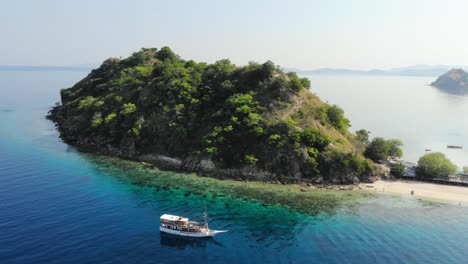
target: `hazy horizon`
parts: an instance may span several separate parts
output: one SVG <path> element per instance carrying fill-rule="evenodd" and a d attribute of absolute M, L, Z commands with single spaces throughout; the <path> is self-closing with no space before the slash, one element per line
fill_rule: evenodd
<path fill-rule="evenodd" d="M 398 68 L 413 65 L 466 65 L 468 60 L 468 36 L 462 34 L 456 28 L 468 23 L 468 19 L 464 14 L 468 7 L 468 2 L 460 0 L 440 1 L 352 1 L 279 1 L 255 1 L 221 2 L 211 0 L 194 2 L 188 1 L 176 1 L 169 3 L 165 1 L 96 1 L 65 2 L 53 0 L 37 1 L 20 0 L 6 3 L 0 12 L 0 30 L 5 38 L 0 49 L 0 65 L 81 66 L 96 66 L 109 57 L 125 57 L 143 47 L 170 47 L 183 58 L 209 62 L 227 58 L 236 64 L 245 64 L 249 61 L 263 62 L 271 60 L 285 68 L 309 69 L 328 68 L 341 68 L 361 70 Z"/>
<path fill-rule="evenodd" d="M 422 64 L 416 64 L 414 65 L 402 65 L 398 67 L 386 68 L 379 68 L 357 69 L 353 68 L 333 67 L 320 67 L 308 69 L 309 68 L 304 68 L 288 67 L 286 66 L 281 68 L 288 70 L 311 71 L 327 69 L 336 70 L 350 70 L 363 71 L 382 70 L 387 71 L 400 69 L 415 68 L 425 69 L 440 68 L 448 67 L 457 68 L 462 67 L 460 68 L 468 67 L 465 65 L 444 65 L 440 64 L 436 65 Z M 8 64 L 0 64 L 0 69 L 9 67 L 13 68 L 30 67 L 39 67 L 50 68 L 81 68 L 83 69 L 99 67 L 103 61 L 90 64 L 80 64 L 60 65 L 38 64 L 20 64 L 16 65 Z M 248 62 L 241 64 L 236 65 L 246 65 L 250 62 Z M 255 61 L 259 63 L 263 63 L 263 61 Z M 189 58 L 182 58 L 187 60 L 191 58 Z M 201 62 L 207 62 L 205 61 L 198 61 Z"/>

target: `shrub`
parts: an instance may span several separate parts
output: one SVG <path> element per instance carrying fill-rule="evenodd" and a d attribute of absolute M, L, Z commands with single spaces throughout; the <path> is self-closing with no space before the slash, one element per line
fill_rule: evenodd
<path fill-rule="evenodd" d="M 367 173 L 371 172 L 373 168 L 370 162 L 358 155 L 350 153 L 347 153 L 333 149 L 321 153 L 320 157 L 322 161 L 320 168 L 321 172 L 327 175 L 331 174 L 346 174 L 350 172 L 354 172 L 356 176 L 360 176 Z"/>
<path fill-rule="evenodd" d="M 296 93 L 300 91 L 304 88 L 300 78 L 295 74 L 290 74 L 290 90 L 291 90 Z"/>
<path fill-rule="evenodd" d="M 142 126 L 145 121 L 146 120 L 142 117 L 141 117 L 136 121 L 135 126 L 135 127 L 131 129 L 133 130 L 131 130 L 134 135 L 138 136 L 142 128 Z"/>
<path fill-rule="evenodd" d="M 103 106 L 104 105 L 104 101 L 102 100 L 97 101 L 94 105 L 96 108 L 99 108 Z"/>
<path fill-rule="evenodd" d="M 209 148 L 205 148 L 205 152 L 211 154 L 216 154 L 218 151 L 219 150 L 215 147 L 207 147 Z"/>
<path fill-rule="evenodd" d="M 306 128 L 301 132 L 300 137 L 302 142 L 307 146 L 314 147 L 320 150 L 322 150 L 326 147 L 327 147 L 330 142 L 330 141 L 329 137 L 322 133 L 320 130 L 316 129 Z"/>
<path fill-rule="evenodd" d="M 136 105 L 132 103 L 127 103 L 122 106 L 122 109 L 120 113 L 124 115 L 128 115 L 136 111 Z"/>
<path fill-rule="evenodd" d="M 138 74 L 142 77 L 146 77 L 150 76 L 153 70 L 153 67 L 149 66 L 136 66 L 135 69 Z"/>
<path fill-rule="evenodd" d="M 112 113 L 108 115 L 107 115 L 105 119 L 105 123 L 108 124 L 111 122 L 112 122 L 112 121 L 117 115 L 116 113 Z"/>
<path fill-rule="evenodd" d="M 93 128 L 97 127 L 101 125 L 103 121 L 102 118 L 97 118 L 91 121 L 93 122 L 91 124 Z"/>
<path fill-rule="evenodd" d="M 79 105 L 78 108 L 81 109 L 88 109 L 92 106 L 94 105 L 97 100 L 97 99 L 92 96 L 88 96 L 83 99 L 79 101 Z"/>
<path fill-rule="evenodd" d="M 274 144 L 274 145 L 279 143 L 281 139 L 281 135 L 277 134 L 272 134 L 274 135 L 270 135 L 268 139 L 268 141 L 270 144 Z"/>
<path fill-rule="evenodd" d="M 256 164 L 258 160 L 255 156 L 251 154 L 247 154 L 246 156 L 245 154 L 244 160 L 247 164 L 251 165 L 255 165 Z"/>
<path fill-rule="evenodd" d="M 343 109 L 336 105 L 333 105 L 326 110 L 327 117 L 330 124 L 342 133 L 345 133 L 350 126 L 350 121 L 344 116 L 344 112 Z"/>

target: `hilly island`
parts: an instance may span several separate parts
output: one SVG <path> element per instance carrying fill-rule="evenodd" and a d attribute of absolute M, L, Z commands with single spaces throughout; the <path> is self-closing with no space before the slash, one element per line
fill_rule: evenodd
<path fill-rule="evenodd" d="M 307 182 L 354 183 L 373 180 L 383 172 L 381 168 L 363 156 L 364 146 L 355 135 L 348 131 L 350 123 L 339 106 L 326 104 L 309 91 L 310 81 L 291 72 L 287 73 L 270 61 L 262 64 L 252 62 L 245 66 L 236 66 L 228 60 L 220 60 L 211 64 L 182 59 L 165 46 L 158 50 L 154 48 L 141 50 L 124 59 L 112 58 L 104 61 L 101 66 L 70 88 L 61 90 L 61 101 L 50 111 L 49 118 L 56 123 L 62 139 L 67 143 L 88 150 L 113 156 L 150 163 L 162 169 L 191 172 L 210 177 L 288 183 Z"/>
<path fill-rule="evenodd" d="M 444 91 L 449 93 L 460 94 L 464 94 L 468 93 L 468 73 L 461 69 L 452 69 L 446 73 L 442 75 L 435 81 L 430 86 L 436 87 Z"/>

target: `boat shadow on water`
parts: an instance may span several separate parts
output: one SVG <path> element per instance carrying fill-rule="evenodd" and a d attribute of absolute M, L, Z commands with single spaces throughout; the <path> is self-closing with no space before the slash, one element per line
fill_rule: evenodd
<path fill-rule="evenodd" d="M 224 244 L 217 241 L 213 238 L 207 237 L 204 238 L 186 237 L 160 232 L 160 245 L 164 247 L 168 247 L 180 249 L 193 248 L 205 248 L 209 244 L 213 244 L 218 246 L 225 247 Z"/>

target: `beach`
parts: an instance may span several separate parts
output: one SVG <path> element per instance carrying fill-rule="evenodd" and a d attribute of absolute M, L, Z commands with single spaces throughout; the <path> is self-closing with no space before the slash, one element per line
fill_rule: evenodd
<path fill-rule="evenodd" d="M 360 189 L 367 191 L 382 192 L 407 196 L 410 196 L 412 190 L 416 198 L 428 199 L 438 201 L 443 201 L 468 206 L 468 187 L 451 186 L 429 183 L 402 180 L 394 181 L 386 181 L 380 180 L 373 183 L 363 183 L 359 185 Z"/>

